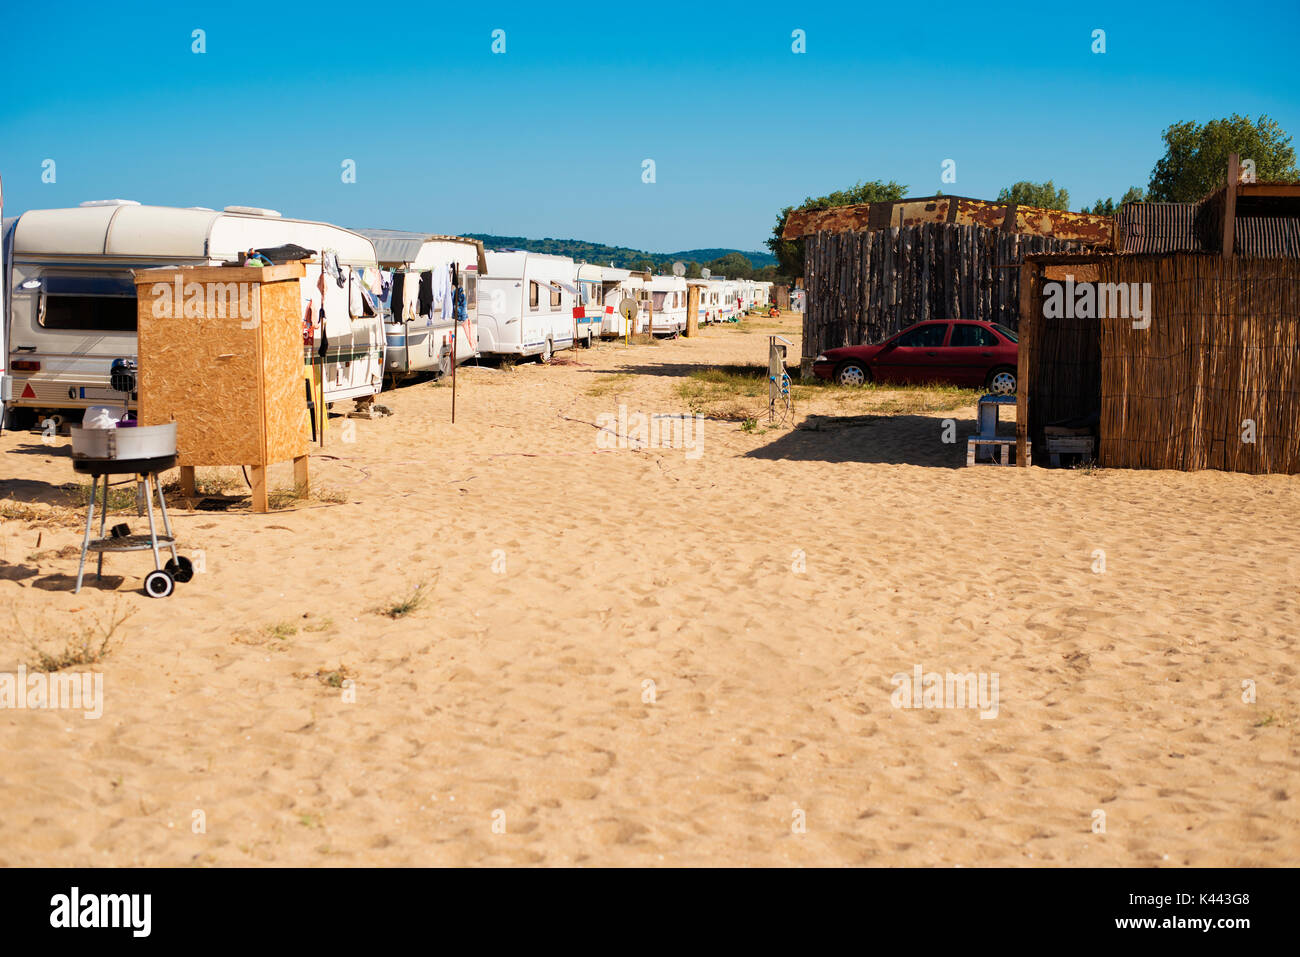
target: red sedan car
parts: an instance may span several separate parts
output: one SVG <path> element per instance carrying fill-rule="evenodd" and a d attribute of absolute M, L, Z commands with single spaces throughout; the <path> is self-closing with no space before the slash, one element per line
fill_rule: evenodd
<path fill-rule="evenodd" d="M 813 369 L 816 376 L 844 385 L 863 385 L 869 382 L 903 384 L 946 383 L 973 388 L 983 388 L 995 394 L 1014 394 L 1017 389 L 1018 347 L 1016 333 L 1000 324 L 971 320 L 937 320 L 919 323 L 903 330 L 879 345 L 852 346 L 829 349 L 814 359 Z"/>

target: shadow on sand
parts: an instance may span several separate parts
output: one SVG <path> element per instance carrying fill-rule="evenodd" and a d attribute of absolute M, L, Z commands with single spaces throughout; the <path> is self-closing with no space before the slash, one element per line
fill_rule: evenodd
<path fill-rule="evenodd" d="M 945 419 L 941 417 L 903 414 L 886 415 L 810 416 L 796 427 L 765 446 L 745 454 L 749 458 L 773 460 L 893 464 L 955 469 L 964 467 L 966 460 L 966 437 L 976 430 L 973 419 L 952 417 L 955 427 L 955 442 L 944 443 Z"/>

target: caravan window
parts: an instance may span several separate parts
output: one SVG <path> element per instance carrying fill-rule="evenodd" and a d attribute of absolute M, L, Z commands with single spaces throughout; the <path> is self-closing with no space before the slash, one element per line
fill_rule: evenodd
<path fill-rule="evenodd" d="M 41 326 L 52 329 L 117 331 L 135 331 L 137 327 L 137 307 L 134 281 L 129 271 L 73 273 L 46 272 L 42 278 L 43 293 L 40 315 Z"/>
<path fill-rule="evenodd" d="M 561 304 L 561 291 L 558 285 L 552 283 L 550 289 L 550 305 L 551 309 L 557 309 Z"/>
<path fill-rule="evenodd" d="M 535 281 L 529 281 L 529 306 L 530 310 L 535 311 L 539 309 L 539 284 Z"/>

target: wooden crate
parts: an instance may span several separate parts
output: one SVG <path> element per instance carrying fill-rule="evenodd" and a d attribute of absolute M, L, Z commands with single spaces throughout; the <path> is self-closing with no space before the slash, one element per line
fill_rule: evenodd
<path fill-rule="evenodd" d="M 1090 434 L 1054 434 L 1048 433 L 1045 439 L 1045 446 L 1049 456 L 1050 465 L 1058 468 L 1061 464 L 1061 455 L 1067 455 L 1077 456 L 1082 460 L 1087 461 L 1094 458 L 1094 437 Z"/>
<path fill-rule="evenodd" d="M 300 262 L 268 267 L 181 267 L 145 270 L 136 273 L 138 311 L 139 417 L 141 425 L 178 423 L 178 455 L 183 493 L 193 498 L 196 466 L 248 466 L 255 511 L 268 511 L 265 466 L 293 459 L 296 484 L 306 488 L 310 427 L 303 376 L 302 303 L 299 281 L 306 271 Z"/>
<path fill-rule="evenodd" d="M 1025 464 L 1021 461 L 1017 436 L 1000 436 L 996 437 L 972 436 L 967 441 L 967 466 L 976 466 L 979 449 L 986 449 L 992 454 L 988 464 L 1001 465 L 1011 465 L 1012 452 L 1016 452 L 1017 464 Z M 1026 462 L 1032 453 L 1032 443 L 1026 443 L 1024 455 Z"/>

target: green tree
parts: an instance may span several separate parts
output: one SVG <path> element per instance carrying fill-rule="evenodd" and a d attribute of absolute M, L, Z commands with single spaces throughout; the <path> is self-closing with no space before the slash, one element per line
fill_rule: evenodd
<path fill-rule="evenodd" d="M 655 263 L 651 260 L 647 258 L 640 258 L 632 262 L 627 268 L 633 271 L 641 271 L 653 273 L 655 269 Z"/>
<path fill-rule="evenodd" d="M 749 279 L 753 274 L 753 263 L 739 252 L 731 252 L 708 263 L 707 265 L 712 275 L 730 278 Z"/>
<path fill-rule="evenodd" d="M 903 198 L 908 188 L 893 181 L 878 181 L 860 182 L 845 190 L 838 190 L 818 198 L 807 197 L 799 207 L 786 207 L 778 213 L 772 236 L 765 243 L 778 261 L 777 266 L 780 275 L 792 278 L 803 275 L 804 261 L 804 240 L 783 240 L 782 236 L 789 214 L 796 209 L 803 210 L 815 210 L 847 205 L 875 202 L 894 202 Z"/>
<path fill-rule="evenodd" d="M 1050 179 L 1044 183 L 1035 183 L 1027 181 L 1019 181 L 1000 191 L 997 197 L 998 202 L 1007 202 L 1046 209 L 1069 210 L 1069 193 L 1065 188 L 1056 188 Z"/>
<path fill-rule="evenodd" d="M 1141 187 L 1133 186 L 1124 193 L 1118 204 L 1111 198 L 1097 200 L 1091 208 L 1085 207 L 1080 212 L 1102 215 L 1114 215 L 1120 206 L 1135 202 L 1145 202 L 1145 192 Z"/>
<path fill-rule="evenodd" d="M 686 264 L 686 271 L 685 276 L 688 278 L 700 278 L 702 267 L 700 263 L 692 260 Z"/>
<path fill-rule="evenodd" d="M 1156 163 L 1149 185 L 1149 199 L 1154 202 L 1195 202 L 1224 183 L 1229 154 L 1236 152 L 1241 160 L 1254 160 L 1257 181 L 1298 179 L 1300 174 L 1296 167 L 1296 153 L 1289 136 L 1269 117 L 1262 115 L 1253 122 L 1247 117 L 1235 114 L 1229 118 L 1211 121 L 1202 126 L 1190 121 L 1173 124 L 1163 132 L 1167 152 Z"/>

